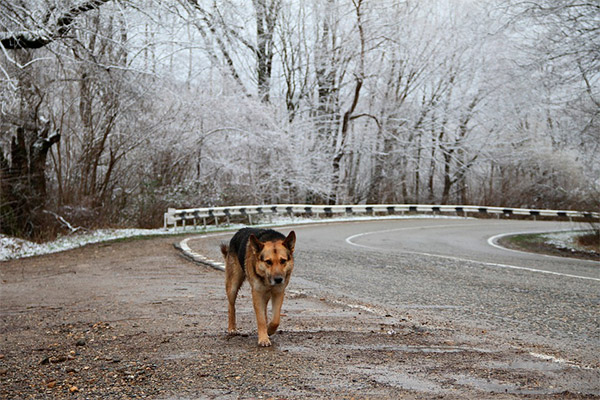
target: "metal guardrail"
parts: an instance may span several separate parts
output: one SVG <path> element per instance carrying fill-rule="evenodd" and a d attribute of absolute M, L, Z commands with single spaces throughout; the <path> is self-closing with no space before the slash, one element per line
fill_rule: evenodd
<path fill-rule="evenodd" d="M 215 224 L 219 225 L 219 218 L 223 218 L 228 222 L 231 217 L 238 216 L 247 217 L 251 225 L 253 216 L 280 214 L 293 216 L 298 215 L 317 216 L 321 214 L 326 216 L 341 215 L 368 214 L 374 215 L 379 214 L 412 213 L 453 213 L 466 215 L 470 213 L 510 216 L 555 217 L 572 219 L 576 218 L 593 221 L 600 220 L 600 213 L 564 210 L 551 210 L 497 207 L 450 205 L 383 204 L 369 205 L 316 205 L 280 204 L 278 205 L 257 205 L 179 209 L 169 208 L 164 215 L 164 228 L 171 226 L 177 227 L 180 223 L 184 228 L 188 222 L 193 223 L 195 227 L 201 220 L 205 227 L 209 219 L 214 220 Z"/>

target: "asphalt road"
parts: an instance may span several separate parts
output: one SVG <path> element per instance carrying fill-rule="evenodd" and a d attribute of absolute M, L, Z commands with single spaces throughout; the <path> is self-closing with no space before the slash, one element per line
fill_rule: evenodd
<path fill-rule="evenodd" d="M 311 281 L 336 294 L 391 307 L 407 313 L 415 312 L 427 314 L 430 318 L 456 322 L 489 331 L 513 343 L 526 342 L 557 350 L 572 362 L 583 366 L 600 364 L 600 262 L 546 256 L 506 250 L 490 245 L 489 238 L 504 233 L 554 231 L 582 227 L 569 223 L 503 220 L 447 219 L 401 219 L 381 221 L 304 226 L 294 228 L 298 236 L 295 276 Z"/>
<path fill-rule="evenodd" d="M 490 256 L 486 237 L 499 231 L 524 230 L 520 222 L 423 219 L 302 226 L 294 226 L 298 236 L 295 271 L 284 304 L 284 320 L 269 349 L 257 346 L 256 326 L 248 285 L 241 290 L 238 305 L 240 335 L 226 335 L 227 306 L 222 272 L 184 260 L 172 242 L 187 240 L 194 251 L 220 260 L 219 243 L 232 237 L 233 231 L 185 238 L 153 238 L 102 243 L 55 254 L 0 262 L 0 399 L 154 398 L 159 399 L 211 398 L 228 399 L 284 398 L 459 399 L 600 399 L 600 368 L 598 338 L 598 281 L 593 279 L 597 265 L 565 262 L 564 266 L 519 260 L 519 253 L 507 253 L 505 259 Z M 539 273 L 540 268 L 559 268 L 558 274 Z M 452 245 L 464 241 L 464 249 Z"/>

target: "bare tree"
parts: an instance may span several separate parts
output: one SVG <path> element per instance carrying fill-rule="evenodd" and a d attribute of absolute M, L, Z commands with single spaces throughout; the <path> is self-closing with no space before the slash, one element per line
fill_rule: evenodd
<path fill-rule="evenodd" d="M 508 11 L 511 18 L 507 24 L 515 29 L 518 40 L 516 48 L 527 56 L 517 59 L 524 71 L 536 77 L 538 84 L 538 101 L 536 105 L 542 114 L 539 118 L 545 121 L 544 129 L 550 134 L 556 151 L 570 151 L 576 150 L 589 166 L 586 172 L 588 181 L 595 182 L 600 171 L 598 155 L 600 151 L 600 24 L 599 18 L 600 6 L 597 2 L 567 0 L 528 2 L 515 0 L 508 2 Z M 597 195 L 600 188 L 597 183 L 592 183 Z"/>
<path fill-rule="evenodd" d="M 342 203 L 347 202 L 487 202 L 497 205 L 583 205 L 598 186 L 599 112 L 598 7 L 594 2 L 497 0 L 488 2 L 323 0 L 304 2 L 277 0 L 196 0 L 123 2 L 106 0 L 18 1 L 0 3 L 0 151 L 2 231 L 35 236 L 42 223 L 37 216 L 44 207 L 55 212 L 77 209 L 92 216 L 88 220 L 116 223 L 155 226 L 164 207 L 274 202 Z"/>
<path fill-rule="evenodd" d="M 53 145 L 59 142 L 60 135 L 52 126 L 52 122 L 42 106 L 46 100 L 42 69 L 37 68 L 36 52 L 52 43 L 65 37 L 78 17 L 105 4 L 106 0 L 87 1 L 61 10 L 52 9 L 42 10 L 44 15 L 40 22 L 34 17 L 32 4 L 18 3 L 3 3 L 0 7 L 0 48 L 3 54 L 1 69 L 8 81 L 13 86 L 17 101 L 14 109 L 10 111 L 4 110 L 4 122 L 0 128 L 3 137 L 11 137 L 7 159 L 0 147 L 2 191 L 0 201 L 2 223 L 0 229 L 5 232 L 25 235 L 30 237 L 38 235 L 41 225 L 41 209 L 46 200 L 46 160 L 48 152 Z"/>
<path fill-rule="evenodd" d="M 275 36 L 283 0 L 253 0 L 252 4 L 254 16 L 255 35 L 246 34 L 245 22 L 240 10 L 236 16 L 236 10 L 226 7 L 230 4 L 220 4 L 216 2 L 205 4 L 197 0 L 180 0 L 181 4 L 185 9 L 192 24 L 197 28 L 205 43 L 205 49 L 212 63 L 224 68 L 238 84 L 245 93 L 253 93 L 252 88 L 248 87 L 246 77 L 250 78 L 256 82 L 256 93 L 262 101 L 268 102 L 270 98 L 271 79 L 275 49 Z M 255 59 L 256 65 L 252 74 L 248 75 L 250 71 L 244 70 L 245 52 Z M 244 6 L 243 2 L 237 6 L 242 10 Z"/>

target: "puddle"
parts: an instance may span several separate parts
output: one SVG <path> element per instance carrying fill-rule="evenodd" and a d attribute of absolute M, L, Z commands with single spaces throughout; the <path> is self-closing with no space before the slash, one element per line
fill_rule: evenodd
<path fill-rule="evenodd" d="M 536 371 L 541 372 L 553 372 L 563 370 L 566 366 L 555 363 L 550 362 L 538 361 L 516 360 L 517 361 L 505 362 L 500 362 L 502 361 L 484 363 L 483 365 L 488 368 L 493 369 L 516 370 Z"/>
<path fill-rule="evenodd" d="M 385 351 L 393 351 L 411 353 L 440 353 L 438 354 L 447 353 L 474 352 L 479 353 L 491 353 L 491 351 L 486 349 L 471 347 L 445 346 L 418 346 L 402 345 L 398 346 L 386 345 L 372 345 L 368 346 L 354 345 L 347 345 L 342 347 L 349 350 L 362 350 Z"/>
<path fill-rule="evenodd" d="M 486 379 L 468 376 L 455 376 L 456 383 L 460 385 L 473 387 L 486 392 L 497 393 L 504 393 L 520 395 L 548 395 L 560 393 L 563 390 L 554 390 L 543 388 L 525 388 L 515 384 L 509 383 L 505 383 L 491 379 Z"/>
<path fill-rule="evenodd" d="M 428 393 L 439 393 L 445 391 L 437 382 L 407 373 L 396 371 L 383 367 L 373 367 L 365 365 L 346 368 L 350 372 L 366 375 L 380 383 L 397 387 L 407 390 L 411 390 Z"/>

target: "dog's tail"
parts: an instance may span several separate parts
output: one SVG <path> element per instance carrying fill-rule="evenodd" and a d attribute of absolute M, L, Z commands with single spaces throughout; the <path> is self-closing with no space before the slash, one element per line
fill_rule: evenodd
<path fill-rule="evenodd" d="M 225 259 L 226 257 L 227 259 L 228 249 L 229 251 L 229 246 L 227 244 L 223 243 L 220 245 L 220 249 Z"/>

